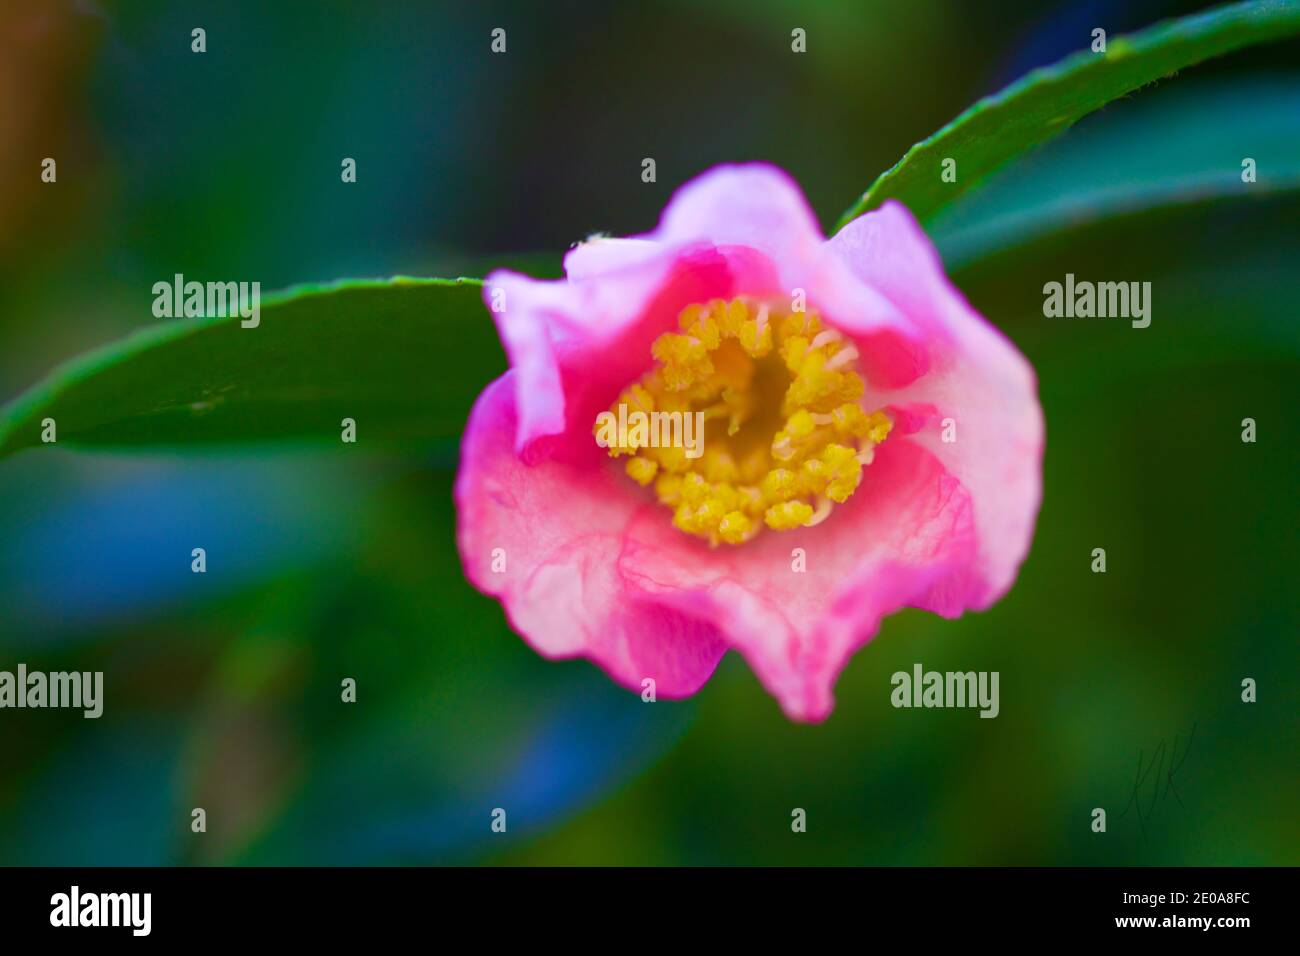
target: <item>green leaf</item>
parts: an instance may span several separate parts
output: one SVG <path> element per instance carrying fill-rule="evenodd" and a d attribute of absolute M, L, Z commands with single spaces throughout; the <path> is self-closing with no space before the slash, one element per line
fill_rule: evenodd
<path fill-rule="evenodd" d="M 892 197 L 904 203 L 924 223 L 968 189 L 1008 161 L 1062 133 L 1081 118 L 1117 98 L 1193 64 L 1250 45 L 1300 33 L 1300 4 L 1292 0 L 1270 0 L 1235 4 L 1156 25 L 1131 36 L 1108 38 L 1106 53 L 1078 52 L 1049 67 L 1035 70 L 1002 91 L 980 101 L 929 138 L 913 146 L 894 167 L 877 178 L 865 194 L 843 215 L 836 229 Z M 940 175 L 944 158 L 956 159 L 956 182 L 943 182 Z"/>
<path fill-rule="evenodd" d="M 1300 83 L 1272 78 L 1245 82 L 1180 87 L 1116 107 L 1105 115 L 1088 120 L 1070 135 L 1012 163 L 936 215 L 926 226 L 950 272 L 957 272 L 990 257 L 1107 218 L 1222 198 L 1263 198 L 1300 189 L 1300 122 L 1281 119 L 1300 116 Z M 1243 183 L 1241 163 L 1246 154 L 1257 162 L 1255 182 Z"/>
<path fill-rule="evenodd" d="M 69 362 L 0 411 L 0 457 L 41 442 L 42 420 L 55 419 L 58 443 L 81 446 L 159 446 L 294 439 L 340 440 L 342 418 L 355 419 L 358 441 L 455 439 L 479 390 L 506 367 L 477 279 L 352 280 L 297 287 L 263 298 L 257 328 L 243 328 L 239 317 L 171 320 Z"/>

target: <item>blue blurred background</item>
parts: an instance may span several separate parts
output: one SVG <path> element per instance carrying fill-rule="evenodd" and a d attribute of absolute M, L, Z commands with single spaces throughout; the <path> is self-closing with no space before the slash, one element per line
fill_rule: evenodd
<path fill-rule="evenodd" d="M 955 207 L 933 230 L 958 285 L 1036 364 L 1048 426 L 1044 504 L 1034 548 L 1011 595 L 989 612 L 949 622 L 910 610 L 892 618 L 843 673 L 832 718 L 821 726 L 790 725 L 734 654 L 696 699 L 646 705 L 584 662 L 545 663 L 508 630 L 498 606 L 464 584 L 453 542 L 452 461 L 422 449 L 366 455 L 267 447 L 157 456 L 34 450 L 0 463 L 0 668 L 104 670 L 106 712 L 0 711 L 0 864 L 375 863 L 1293 864 L 1298 862 L 1296 521 L 1298 217 L 1293 174 L 1300 159 L 1300 46 L 1293 42 L 1230 55 L 1111 106 Z M 0 402 L 19 394 L 59 361 L 152 322 L 152 283 L 175 273 L 259 279 L 264 289 L 349 276 L 481 274 L 506 261 L 554 276 L 563 250 L 589 233 L 646 231 L 676 186 L 716 163 L 763 158 L 790 170 L 827 226 L 912 143 L 1026 71 L 1086 46 L 1095 25 L 1115 34 L 1206 5 L 1155 0 L 1080 3 L 830 2 L 360 4 L 320 2 L 50 2 L 0 6 Z M 1154 282 L 1153 327 L 1044 321 L 1041 286 L 1066 272 Z M 1000 671 L 1001 715 L 891 709 L 889 675 L 918 661 L 930 669 Z M 1260 156 L 1259 196 L 1216 200 L 1159 188 L 1217 149 L 1232 179 L 1244 154 Z M 1174 740 L 1183 758 L 1172 787 L 1134 773 Z M 1111 202 L 1111 187 L 1138 179 L 1155 183 L 1135 201 Z M 43 157 L 58 157 L 58 187 L 39 182 Z M 191 548 L 207 548 L 210 573 L 190 574 Z M 1109 808 L 1108 834 L 1091 833 L 1091 808 Z M 339 703 L 340 678 L 357 679 L 358 703 Z M 808 54 L 790 54 L 791 28 L 808 30 Z M 490 30 L 507 29 L 507 55 L 489 53 Z M 508 809 L 508 833 L 489 832 L 492 808 Z M 343 156 L 357 159 L 357 184 L 339 183 Z M 1089 572 L 1093 547 L 1108 549 L 1107 574 Z M 1258 443 L 1238 441 L 1244 416 L 1258 420 Z M 192 807 L 207 810 L 208 833 L 190 833 Z M 192 28 L 207 30 L 207 54 L 190 53 Z M 793 807 L 808 810 L 808 833 L 791 833 Z M 1258 703 L 1240 701 L 1244 677 L 1259 681 Z M 645 156 L 657 159 L 657 183 L 640 181 Z"/>

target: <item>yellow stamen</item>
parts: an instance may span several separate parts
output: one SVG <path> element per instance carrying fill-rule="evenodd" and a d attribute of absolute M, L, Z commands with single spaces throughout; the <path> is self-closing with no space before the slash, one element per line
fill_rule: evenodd
<path fill-rule="evenodd" d="M 640 484 L 644 486 L 649 484 L 654 479 L 659 466 L 657 462 L 645 457 L 634 457 L 629 459 L 625 467 L 627 474 Z"/>
<path fill-rule="evenodd" d="M 658 447 L 652 438 L 625 436 L 606 450 L 613 457 L 626 456 L 624 470 L 638 484 L 653 488 L 656 499 L 672 510 L 672 522 L 678 529 L 717 544 L 741 545 L 767 529 L 780 531 L 815 525 L 825 520 L 860 487 L 864 468 L 873 460 L 875 446 L 886 440 L 893 423 L 883 410 L 868 411 L 860 404 L 866 385 L 854 366 L 859 354 L 853 342 L 809 312 L 788 313 L 769 302 L 740 298 L 688 305 L 678 316 L 678 330 L 661 334 L 651 346 L 655 367 L 621 392 L 611 411 L 625 404 L 628 413 L 701 415 L 703 447 Z"/>

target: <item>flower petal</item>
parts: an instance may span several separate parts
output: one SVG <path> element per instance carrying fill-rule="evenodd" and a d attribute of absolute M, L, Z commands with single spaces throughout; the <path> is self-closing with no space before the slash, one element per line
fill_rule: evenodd
<path fill-rule="evenodd" d="M 911 605 L 954 617 L 965 606 L 954 588 L 977 551 L 970 497 L 929 452 L 905 439 L 882 444 L 858 491 L 826 521 L 814 527 L 760 536 L 738 549 L 713 549 L 672 529 L 660 514 L 639 512 L 630 525 L 619 568 L 624 578 L 663 601 L 708 620 L 743 656 L 792 719 L 821 720 L 831 711 L 833 681 L 852 652 L 876 633 L 882 616 Z"/>
<path fill-rule="evenodd" d="M 465 435 L 456 489 L 459 549 L 468 578 L 479 590 L 501 599 L 512 626 L 540 653 L 550 658 L 588 657 L 627 687 L 639 690 L 645 676 L 656 679 L 658 693 L 668 697 L 691 695 L 708 679 L 727 646 L 708 622 L 649 599 L 640 589 L 629 585 L 617 568 L 627 528 L 638 512 L 658 507 L 630 492 L 627 480 L 614 469 L 577 465 L 552 459 L 528 466 L 516 456 L 512 443 L 517 417 L 513 371 L 491 384 L 475 403 Z"/>
<path fill-rule="evenodd" d="M 1045 432 L 1033 369 L 1007 338 L 973 309 L 945 276 L 939 255 L 907 208 L 894 201 L 853 221 L 828 242 L 828 247 L 865 283 L 880 291 L 924 331 L 931 368 L 902 391 L 876 390 L 867 400 L 929 410 L 929 420 L 911 439 L 927 448 L 971 494 L 980 546 L 977 568 L 980 580 L 970 606 L 984 609 L 1008 590 L 1028 550 L 1041 497 L 1041 462 Z M 950 418 L 955 441 L 943 441 L 943 420 Z"/>
<path fill-rule="evenodd" d="M 729 297 L 757 283 L 772 283 L 770 263 L 752 251 L 693 244 L 633 265 L 575 283 L 538 281 L 502 271 L 489 275 L 484 298 L 490 301 L 493 289 L 503 289 L 507 308 L 495 316 L 514 370 L 518 416 L 516 450 L 530 461 L 557 454 L 574 460 L 600 454 L 590 432 L 598 412 L 608 407 L 622 389 L 652 366 L 651 342 L 661 333 L 677 327 L 677 317 L 686 305 L 716 297 Z"/>

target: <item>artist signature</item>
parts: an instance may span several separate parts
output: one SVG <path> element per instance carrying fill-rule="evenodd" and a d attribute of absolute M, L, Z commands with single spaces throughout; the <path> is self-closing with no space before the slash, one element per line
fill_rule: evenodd
<path fill-rule="evenodd" d="M 1172 795 L 1179 805 L 1183 806 L 1181 797 L 1175 785 L 1175 777 L 1185 761 L 1196 732 L 1197 725 L 1193 724 L 1190 732 L 1180 746 L 1181 734 L 1176 734 L 1171 747 L 1167 739 L 1161 740 L 1148 761 L 1144 750 L 1140 750 L 1132 792 L 1128 803 L 1119 816 L 1121 820 L 1132 808 L 1136 813 L 1143 840 L 1147 837 L 1147 825 L 1152 819 L 1157 806 Z"/>

